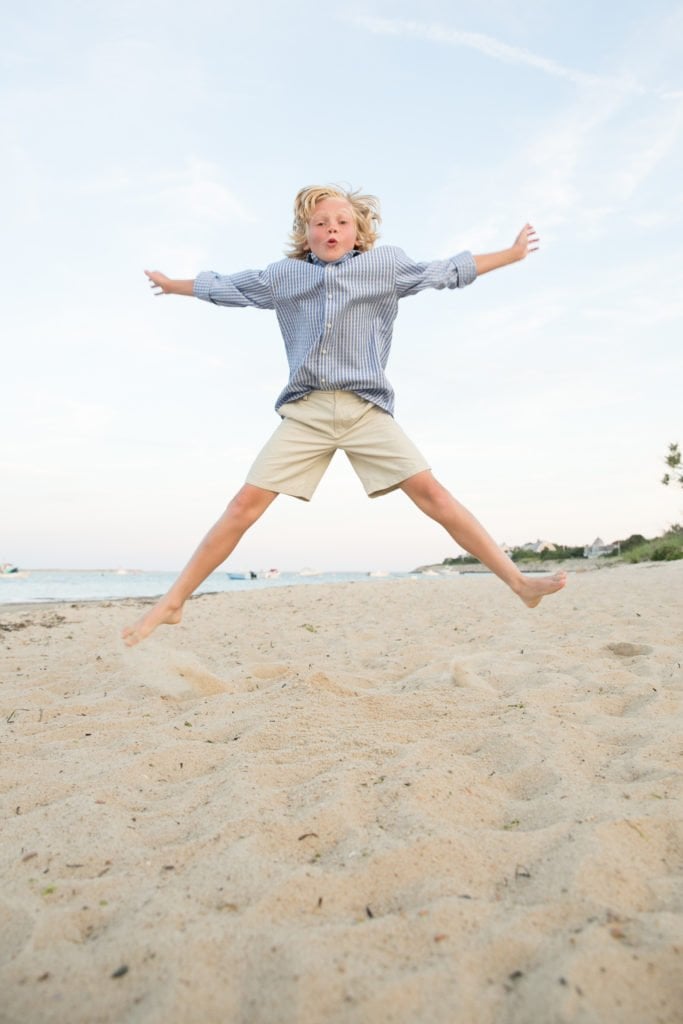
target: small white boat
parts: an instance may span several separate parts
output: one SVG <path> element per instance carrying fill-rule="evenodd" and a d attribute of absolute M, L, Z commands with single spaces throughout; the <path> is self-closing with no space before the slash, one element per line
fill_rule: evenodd
<path fill-rule="evenodd" d="M 272 569 L 263 570 L 258 573 L 258 579 L 272 579 L 280 577 L 280 571 L 274 568 L 270 568 Z"/>
<path fill-rule="evenodd" d="M 307 577 L 310 576 L 317 576 L 322 574 L 323 571 L 312 568 L 307 567 L 299 570 L 299 576 Z"/>
<path fill-rule="evenodd" d="M 252 580 L 257 578 L 257 574 L 251 570 L 247 572 L 228 572 L 229 579 L 236 580 Z"/>
<path fill-rule="evenodd" d="M 20 571 L 17 566 L 10 563 L 0 563 L 0 578 L 9 579 L 24 579 L 28 577 L 29 573 L 25 571 Z"/>

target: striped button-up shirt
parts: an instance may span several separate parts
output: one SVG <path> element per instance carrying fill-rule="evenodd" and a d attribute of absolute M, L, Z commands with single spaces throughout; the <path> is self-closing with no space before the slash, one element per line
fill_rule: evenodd
<path fill-rule="evenodd" d="M 275 310 L 286 348 L 291 377 L 276 401 L 276 409 L 315 390 L 349 390 L 394 415 L 394 392 L 385 374 L 391 346 L 393 324 L 398 311 L 398 299 L 427 289 L 462 288 L 476 279 L 474 256 L 467 251 L 448 259 L 415 263 L 399 247 L 381 246 L 363 253 L 353 250 L 334 262 L 324 262 L 311 253 L 306 261 L 288 257 L 260 270 L 248 270 L 226 276 L 204 271 L 195 279 L 194 296 L 218 305 L 241 307 L 248 306 Z"/>

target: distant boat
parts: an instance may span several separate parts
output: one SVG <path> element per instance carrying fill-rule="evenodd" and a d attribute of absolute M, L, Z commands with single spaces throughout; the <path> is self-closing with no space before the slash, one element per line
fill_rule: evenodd
<path fill-rule="evenodd" d="M 280 576 L 280 570 L 273 568 L 267 570 L 263 570 L 258 573 L 258 579 L 272 579 L 276 578 Z"/>
<path fill-rule="evenodd" d="M 322 574 L 323 571 L 312 568 L 305 567 L 299 571 L 299 576 L 317 576 Z"/>
<path fill-rule="evenodd" d="M 28 572 L 20 571 L 17 566 L 10 563 L 0 563 L 0 578 L 21 579 L 27 578 L 29 574 Z"/>
<path fill-rule="evenodd" d="M 251 570 L 247 572 L 228 572 L 229 579 L 236 580 L 252 580 L 257 578 L 257 574 Z"/>

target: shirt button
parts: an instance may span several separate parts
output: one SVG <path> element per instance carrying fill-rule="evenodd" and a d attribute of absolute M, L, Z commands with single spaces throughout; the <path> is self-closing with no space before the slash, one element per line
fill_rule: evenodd
<path fill-rule="evenodd" d="M 331 322 L 327 322 L 326 326 L 329 328 L 333 327 L 332 326 L 332 322 L 330 321 Z"/>

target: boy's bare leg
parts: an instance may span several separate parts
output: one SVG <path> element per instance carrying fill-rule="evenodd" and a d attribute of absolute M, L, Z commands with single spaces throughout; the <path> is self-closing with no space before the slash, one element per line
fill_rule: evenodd
<path fill-rule="evenodd" d="M 537 606 L 542 598 L 563 588 L 566 582 L 566 573 L 559 572 L 551 576 L 537 577 L 525 576 L 496 543 L 472 514 L 453 497 L 433 476 L 430 471 L 423 471 L 403 482 L 400 486 L 422 511 L 441 524 L 459 545 L 479 560 L 505 583 L 531 608 Z"/>
<path fill-rule="evenodd" d="M 143 640 L 160 624 L 178 624 L 181 620 L 184 603 L 197 588 L 232 552 L 245 532 L 261 516 L 278 494 L 246 483 L 229 504 L 223 514 L 206 535 L 177 579 L 167 593 L 144 615 L 132 626 L 123 630 L 122 636 L 127 646 L 133 646 Z"/>

